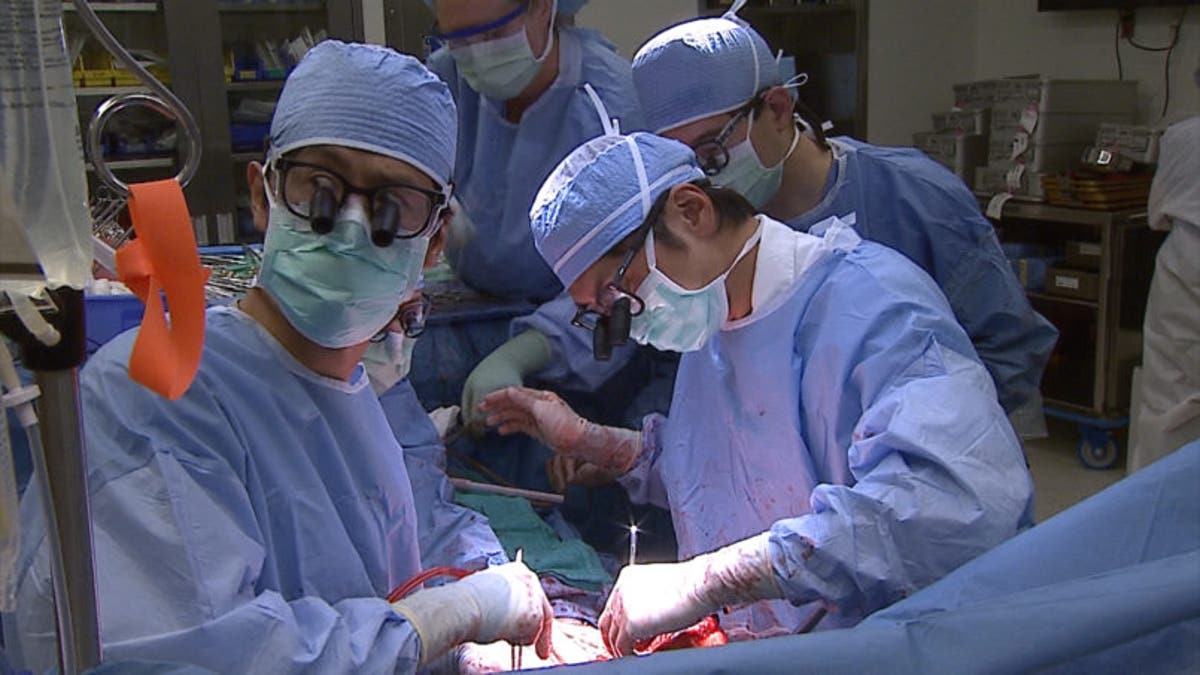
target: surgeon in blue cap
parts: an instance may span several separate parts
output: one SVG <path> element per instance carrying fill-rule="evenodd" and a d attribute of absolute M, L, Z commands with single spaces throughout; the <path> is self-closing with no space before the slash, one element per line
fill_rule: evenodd
<path fill-rule="evenodd" d="M 1022 431 L 1033 433 L 1041 426 L 1039 382 L 1057 339 L 1057 330 L 1032 308 L 1000 248 L 993 227 L 981 213 L 975 197 L 957 177 L 915 149 L 876 146 L 846 137 L 825 138 L 818 120 L 788 92 L 800 82 L 785 81 L 765 40 L 732 12 L 722 17 L 693 20 L 660 32 L 640 48 L 634 59 L 634 77 L 650 130 L 693 147 L 706 174 L 716 183 L 737 190 L 761 211 L 799 231 L 813 231 L 831 216 L 855 216 L 854 227 L 861 236 L 900 251 L 932 276 L 942 289 L 995 383 L 1000 402 Z"/>
<path fill-rule="evenodd" d="M 682 353 L 669 417 L 649 415 L 639 431 L 602 426 L 580 418 L 553 393 L 513 387 L 489 395 L 482 404 L 501 433 L 532 434 L 566 458 L 618 478 L 634 500 L 670 508 L 679 545 L 680 563 L 630 565 L 622 571 L 601 618 L 601 630 L 615 652 L 628 655 L 636 642 L 687 626 L 725 607 L 720 624 L 735 640 L 850 624 L 928 584 L 1032 524 L 1032 484 L 1015 434 L 996 398 L 993 382 L 934 281 L 894 250 L 865 240 L 836 218 L 827 221 L 823 237 L 800 232 L 761 213 L 736 191 L 712 185 L 683 143 L 648 134 L 604 135 L 571 153 L 544 184 L 531 213 L 537 247 L 578 304 L 578 326 L 617 325 L 626 314 L 631 340 Z"/>
<path fill-rule="evenodd" d="M 445 84 L 416 60 L 381 47 L 326 41 L 313 48 L 288 78 L 273 119 L 267 164 L 252 164 L 248 174 L 256 222 L 267 228 L 262 267 L 255 287 L 236 305 L 208 310 L 203 358 L 193 384 L 178 401 L 166 401 L 132 381 L 126 368 L 137 329 L 107 343 L 84 368 L 81 383 L 94 537 L 100 636 L 105 660 L 166 660 L 193 664 L 218 672 L 414 672 L 462 642 L 507 639 L 548 653 L 551 610 L 535 575 L 519 562 L 489 568 L 457 583 L 418 592 L 393 605 L 385 599 L 389 591 L 421 570 L 418 513 L 402 453 L 359 361 L 371 338 L 387 327 L 441 247 L 457 137 L 452 100 Z M 16 614 L 5 617 L 6 647 L 19 666 L 41 672 L 55 663 L 55 620 L 43 523 L 34 487 L 22 503 L 23 531 Z"/>
<path fill-rule="evenodd" d="M 447 244 L 447 260 L 467 285 L 490 295 L 545 304 L 540 312 L 556 318 L 572 312 L 570 299 L 558 298 L 564 289 L 536 251 L 530 234 L 528 214 L 537 190 L 556 164 L 578 145 L 604 132 L 593 96 L 626 131 L 645 128 L 628 61 L 598 32 L 573 26 L 575 17 L 587 0 L 426 0 L 437 18 L 435 39 L 443 46 L 429 57 L 429 67 L 448 83 L 458 107 L 459 141 L 455 173 L 456 199 L 455 226 Z M 456 355 L 470 370 L 461 398 L 464 421 L 477 430 L 482 424 L 477 405 L 485 394 L 537 374 L 547 381 L 564 381 L 570 372 L 564 351 L 581 354 L 569 362 L 594 368 L 590 343 L 551 344 L 538 328 L 544 322 L 514 322 L 507 343 L 478 327 L 461 327 L 468 335 L 454 344 L 473 353 Z M 582 376 L 585 391 L 593 391 L 613 374 L 616 368 Z M 460 372 L 447 363 L 439 372 Z M 529 477 L 510 476 L 525 482 Z"/>

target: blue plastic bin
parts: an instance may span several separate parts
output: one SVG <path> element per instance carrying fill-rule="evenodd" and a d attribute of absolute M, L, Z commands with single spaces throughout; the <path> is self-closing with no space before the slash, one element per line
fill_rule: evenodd
<path fill-rule="evenodd" d="M 85 321 L 87 341 L 87 355 L 93 354 L 105 343 L 126 330 L 140 325 L 144 312 L 144 304 L 134 295 L 98 295 L 85 297 Z"/>

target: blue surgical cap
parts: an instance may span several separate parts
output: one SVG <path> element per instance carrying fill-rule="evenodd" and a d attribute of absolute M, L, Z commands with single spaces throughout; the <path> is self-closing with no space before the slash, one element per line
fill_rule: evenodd
<path fill-rule="evenodd" d="M 761 90 L 783 83 L 777 63 L 765 40 L 742 20 L 731 14 L 724 17 L 692 20 L 672 27 L 654 36 L 638 50 L 633 61 L 634 83 L 645 111 L 648 127 L 657 134 L 707 117 L 735 110 L 754 98 Z"/>
<path fill-rule="evenodd" d="M 589 0 L 558 0 L 557 12 L 559 15 L 572 16 L 578 12 Z M 424 0 L 424 4 L 432 10 L 434 10 L 435 0 Z"/>
<path fill-rule="evenodd" d="M 539 190 L 530 212 L 532 232 L 537 249 L 565 287 L 569 287 L 580 275 L 644 222 L 655 199 L 673 186 L 705 177 L 696 164 L 693 150 L 684 144 L 666 138 L 639 132 L 627 136 L 611 134 L 598 137 L 577 148 L 558 165 Z"/>
<path fill-rule="evenodd" d="M 285 82 L 272 122 L 270 160 L 308 145 L 335 145 L 363 150 L 402 160 L 423 171 L 445 190 L 451 182 L 457 141 L 457 112 L 447 85 L 416 59 L 381 46 L 326 40 L 311 48 Z"/>

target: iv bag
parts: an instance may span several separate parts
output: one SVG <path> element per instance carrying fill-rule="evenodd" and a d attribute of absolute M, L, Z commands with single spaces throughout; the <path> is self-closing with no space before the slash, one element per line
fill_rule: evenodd
<path fill-rule="evenodd" d="M 32 296 L 45 287 L 82 289 L 91 277 L 91 231 L 87 200 L 87 186 L 74 92 L 62 27 L 62 0 L 0 0 L 0 198 L 0 273 L 0 289 Z M 40 265 L 40 274 L 31 264 Z"/>

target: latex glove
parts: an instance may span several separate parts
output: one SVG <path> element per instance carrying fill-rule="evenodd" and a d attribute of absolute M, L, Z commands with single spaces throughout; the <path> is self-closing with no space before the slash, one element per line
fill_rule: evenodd
<path fill-rule="evenodd" d="M 500 434 L 524 433 L 538 440 L 563 456 L 580 459 L 616 476 L 626 474 L 635 463 L 642 450 L 642 437 L 639 431 L 599 425 L 580 417 L 558 395 L 551 392 L 520 387 L 510 387 L 487 395 L 480 407 L 487 413 L 486 424 L 497 427 Z"/>
<path fill-rule="evenodd" d="M 457 430 L 459 424 L 460 414 L 460 410 L 459 406 L 448 406 L 435 409 L 428 414 L 437 431 L 439 438 L 446 438 L 447 435 Z"/>
<path fill-rule="evenodd" d="M 511 386 L 521 386 L 525 378 L 543 369 L 551 358 L 550 344 L 546 337 L 536 330 L 528 330 L 507 341 L 480 362 L 473 370 L 464 383 L 461 406 L 464 424 L 477 432 L 482 431 L 484 414 L 479 409 L 480 402 L 492 392 Z"/>
<path fill-rule="evenodd" d="M 760 600 L 782 598 L 782 593 L 777 584 L 769 556 L 769 533 L 764 533 L 682 563 L 630 565 L 623 568 L 600 618 L 600 630 L 613 655 L 622 656 L 633 654 L 633 644 L 668 632 L 686 628 L 726 606 L 739 606 Z"/>
<path fill-rule="evenodd" d="M 577 458 L 556 455 L 546 462 L 547 473 L 552 487 L 556 492 L 565 494 L 569 485 L 576 485 L 591 488 L 613 484 L 618 476 Z"/>
<path fill-rule="evenodd" d="M 455 646 L 469 642 L 487 643 L 502 640 L 521 645 L 534 644 L 539 658 L 546 659 L 550 654 L 553 617 L 553 611 L 536 575 L 520 562 L 514 562 L 481 571 L 454 583 L 420 591 L 394 604 L 394 608 L 413 625 L 420 637 L 422 646 L 420 666 L 424 667 Z"/>

